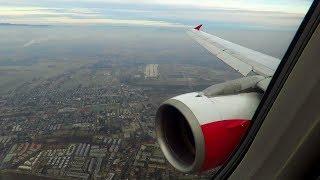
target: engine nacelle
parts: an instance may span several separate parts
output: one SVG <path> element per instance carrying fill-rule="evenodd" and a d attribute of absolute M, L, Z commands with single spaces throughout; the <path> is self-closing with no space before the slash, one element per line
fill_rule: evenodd
<path fill-rule="evenodd" d="M 212 97 L 208 97 L 200 93 L 193 92 L 175 97 L 164 102 L 157 111 L 156 120 L 156 131 L 160 147 L 168 161 L 178 170 L 184 172 L 199 172 L 217 168 L 223 164 L 237 146 L 246 132 L 251 123 L 251 119 L 261 99 L 261 95 L 255 92 L 232 95 Z"/>

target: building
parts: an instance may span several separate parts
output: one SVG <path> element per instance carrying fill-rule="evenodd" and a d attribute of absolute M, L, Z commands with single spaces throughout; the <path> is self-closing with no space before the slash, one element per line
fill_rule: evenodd
<path fill-rule="evenodd" d="M 159 65 L 157 64 L 148 64 L 147 66 L 146 64 L 145 73 L 145 79 L 156 78 L 160 77 L 159 76 Z"/>

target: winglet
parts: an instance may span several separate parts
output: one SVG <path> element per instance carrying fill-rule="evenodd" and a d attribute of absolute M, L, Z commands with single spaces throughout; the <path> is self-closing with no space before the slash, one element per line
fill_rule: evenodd
<path fill-rule="evenodd" d="M 200 31 L 200 30 L 202 26 L 202 24 L 199 25 L 193 29 Z"/>

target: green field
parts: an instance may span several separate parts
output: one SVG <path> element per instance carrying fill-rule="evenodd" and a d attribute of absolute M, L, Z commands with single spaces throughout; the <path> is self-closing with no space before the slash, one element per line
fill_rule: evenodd
<path fill-rule="evenodd" d="M 113 81 L 112 76 L 109 75 L 110 71 L 111 70 L 101 69 L 93 71 L 93 70 L 88 68 L 84 68 L 79 71 L 75 71 L 75 72 L 71 74 L 70 78 L 66 79 L 63 83 L 60 88 L 65 90 L 74 88 L 80 85 L 85 87 L 100 86 L 106 85 L 108 83 Z"/>

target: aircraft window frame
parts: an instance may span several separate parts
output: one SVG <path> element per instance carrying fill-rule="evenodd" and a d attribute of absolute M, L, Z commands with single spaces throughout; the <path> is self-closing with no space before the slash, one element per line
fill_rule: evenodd
<path fill-rule="evenodd" d="M 226 162 L 213 177 L 212 179 L 227 179 L 234 171 L 240 163 L 251 145 L 269 111 L 286 81 L 288 77 L 302 53 L 304 49 L 311 37 L 316 28 L 320 22 L 320 1 L 314 0 L 312 4 L 299 27 L 294 37 L 287 50 L 278 67 L 261 101 L 252 119 L 253 123 L 246 135 L 242 140 L 238 147 L 232 154 Z"/>

